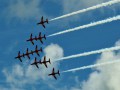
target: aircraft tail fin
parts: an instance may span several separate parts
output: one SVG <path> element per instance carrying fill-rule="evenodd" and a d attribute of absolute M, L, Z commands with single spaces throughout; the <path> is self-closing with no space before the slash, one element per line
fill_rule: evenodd
<path fill-rule="evenodd" d="M 46 19 L 47 24 L 48 23 L 48 19 Z"/>
<path fill-rule="evenodd" d="M 42 47 L 40 49 L 41 52 L 43 52 Z"/>
<path fill-rule="evenodd" d="M 50 57 L 48 62 L 51 64 Z"/>
<path fill-rule="evenodd" d="M 39 49 L 37 47 L 37 46 L 37 44 L 35 50 Z"/>
<path fill-rule="evenodd" d="M 35 35 L 35 39 L 37 42 L 37 37 Z"/>
<path fill-rule="evenodd" d="M 31 49 L 31 53 L 33 56 L 33 51 Z"/>
<path fill-rule="evenodd" d="M 60 73 L 58 69 L 58 74 L 60 77 Z"/>
<path fill-rule="evenodd" d="M 28 49 L 29 50 L 27 47 L 26 53 L 29 53 Z"/>
<path fill-rule="evenodd" d="M 20 51 L 19 50 L 18 55 L 20 55 Z"/>
<path fill-rule="evenodd" d="M 24 52 L 22 56 L 25 58 L 25 55 Z"/>
<path fill-rule="evenodd" d="M 46 41 L 46 37 L 44 33 L 44 38 Z"/>
<path fill-rule="evenodd" d="M 41 37 L 41 31 L 39 34 L 39 37 Z"/>

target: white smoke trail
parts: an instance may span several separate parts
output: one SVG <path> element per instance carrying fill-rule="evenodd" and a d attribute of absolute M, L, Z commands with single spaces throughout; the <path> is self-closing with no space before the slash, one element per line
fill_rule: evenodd
<path fill-rule="evenodd" d="M 51 21 L 57 20 L 63 18 L 74 15 L 85 12 L 96 9 L 110 5 L 115 4 L 120 2 L 120 0 L 114 0 L 107 2 L 93 6 L 85 9 L 80 10 L 67 14 L 60 16 L 50 20 Z"/>
<path fill-rule="evenodd" d="M 102 63 L 96 64 L 85 66 L 78 68 L 76 68 L 64 71 L 60 72 L 62 73 L 75 71 L 87 69 L 97 67 L 103 66 L 111 64 L 114 64 L 120 62 L 120 60 L 115 60 L 111 61 Z"/>
<path fill-rule="evenodd" d="M 114 46 L 116 47 L 106 48 L 102 49 L 88 52 L 86 52 L 79 54 L 72 55 L 65 57 L 61 58 L 55 61 L 59 61 L 68 59 L 75 58 L 79 57 L 86 56 L 94 54 L 97 54 L 110 51 L 119 50 L 120 48 L 120 46 Z"/>
<path fill-rule="evenodd" d="M 103 20 L 95 22 L 81 26 L 76 27 L 71 29 L 66 30 L 56 33 L 52 34 L 46 37 L 56 36 L 57 35 L 66 33 L 74 31 L 79 30 L 90 27 L 98 25 L 103 24 L 117 20 L 120 20 L 120 15 L 119 15 L 117 16 L 116 16 Z"/>

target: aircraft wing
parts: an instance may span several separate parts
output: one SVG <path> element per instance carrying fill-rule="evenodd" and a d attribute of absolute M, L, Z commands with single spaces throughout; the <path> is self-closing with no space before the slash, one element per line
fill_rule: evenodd
<path fill-rule="evenodd" d="M 42 26 L 45 28 L 45 26 L 43 22 Z"/>
<path fill-rule="evenodd" d="M 53 74 L 54 72 L 54 67 L 52 72 Z"/>
<path fill-rule="evenodd" d="M 53 76 L 57 81 L 57 78 L 54 74 Z"/>
<path fill-rule="evenodd" d="M 28 55 L 27 56 L 30 60 L 30 56 Z"/>
<path fill-rule="evenodd" d="M 33 63 L 30 65 L 34 65 L 34 61 Z"/>
<path fill-rule="evenodd" d="M 37 55 L 40 56 L 38 52 L 37 51 Z"/>
<path fill-rule="evenodd" d="M 46 56 L 44 56 L 44 62 L 46 62 Z"/>
<path fill-rule="evenodd" d="M 22 62 L 21 58 L 18 59 Z"/>
<path fill-rule="evenodd" d="M 41 40 L 40 41 L 43 45 L 43 41 Z"/>
<path fill-rule="evenodd" d="M 31 42 L 34 46 L 34 42 L 32 41 Z"/>
<path fill-rule="evenodd" d="M 37 64 L 35 64 L 37 68 L 39 68 Z"/>
<path fill-rule="evenodd" d="M 43 22 L 43 15 L 41 18 L 41 22 Z"/>
<path fill-rule="evenodd" d="M 47 64 L 45 62 L 44 64 L 46 67 L 47 69 Z"/>
<path fill-rule="evenodd" d="M 41 31 L 39 34 L 39 37 L 41 37 Z"/>

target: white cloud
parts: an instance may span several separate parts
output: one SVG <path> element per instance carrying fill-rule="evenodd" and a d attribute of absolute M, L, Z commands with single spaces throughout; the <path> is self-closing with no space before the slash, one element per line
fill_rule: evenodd
<path fill-rule="evenodd" d="M 39 65 L 40 69 L 38 69 L 34 66 L 29 65 L 29 66 L 24 67 L 18 64 L 13 66 L 11 70 L 11 68 L 9 69 L 7 68 L 3 69 L 3 72 L 6 78 L 6 82 L 10 84 L 10 86 L 12 89 L 15 88 L 25 88 L 23 87 L 27 85 L 25 84 L 35 84 L 39 83 L 36 81 L 40 81 L 38 82 L 42 81 L 40 80 L 41 78 L 43 82 L 46 81 L 47 81 L 46 84 L 48 84 L 48 80 L 50 79 L 48 76 L 48 75 L 51 71 L 53 67 L 58 68 L 58 63 L 53 63 L 54 60 L 59 58 L 63 57 L 63 50 L 59 45 L 55 44 L 51 44 L 47 46 L 44 50 L 45 56 L 46 54 L 47 59 L 50 58 L 52 63 L 52 64 L 47 66 L 49 67 L 48 69 L 43 66 L 40 65 L 40 67 Z"/>
<path fill-rule="evenodd" d="M 80 87 L 74 87 L 70 89 L 73 90 L 119 90 L 120 88 L 120 84 L 119 86 L 120 80 L 120 63 L 116 63 L 118 64 L 107 65 L 103 67 L 98 67 L 93 69 L 95 70 L 94 72 L 90 74 L 89 79 L 86 81 L 82 82 L 82 87 L 78 86 Z M 116 60 L 120 59 L 120 52 L 104 52 L 104 54 L 103 52 L 99 58 L 96 63 L 98 63 L 107 62 L 112 60 Z M 117 42 L 117 45 L 120 44 L 120 43 Z"/>
<path fill-rule="evenodd" d="M 115 44 L 116 46 L 120 46 L 120 40 L 118 40 Z"/>
<path fill-rule="evenodd" d="M 7 16 L 11 17 L 15 18 L 14 17 L 18 18 L 22 20 L 34 18 L 38 18 L 38 16 L 41 17 L 39 16 L 44 14 L 41 7 L 39 7 L 41 4 L 41 0 L 15 0 L 17 1 L 14 0 L 10 2 L 8 8 L 7 9 L 7 13 L 6 11 Z"/>

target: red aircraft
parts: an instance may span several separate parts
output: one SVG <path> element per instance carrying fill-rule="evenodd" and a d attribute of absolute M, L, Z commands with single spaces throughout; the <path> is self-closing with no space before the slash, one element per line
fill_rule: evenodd
<path fill-rule="evenodd" d="M 58 74 L 60 77 L 59 69 L 58 72 L 55 72 L 54 67 L 51 74 L 48 74 L 48 76 L 52 76 L 51 75 L 57 80 L 57 77 L 54 75 Z"/>
<path fill-rule="evenodd" d="M 39 62 L 37 60 L 35 56 L 34 62 L 30 65 L 36 65 L 37 68 L 39 68 L 38 65 Z"/>
<path fill-rule="evenodd" d="M 47 62 L 46 60 L 46 56 L 44 56 L 44 60 L 41 62 L 40 60 L 40 64 L 44 64 L 46 67 L 47 69 L 47 63 L 49 62 L 51 65 L 50 58 Z"/>
<path fill-rule="evenodd" d="M 18 56 L 14 58 L 17 59 L 17 58 L 22 62 L 21 56 L 22 57 L 24 56 L 20 55 L 20 50 L 18 53 Z"/>
<path fill-rule="evenodd" d="M 37 44 L 34 52 L 39 56 L 40 56 L 39 53 L 40 50 L 42 53 L 42 47 L 38 50 Z"/>
<path fill-rule="evenodd" d="M 41 24 L 45 29 L 45 27 L 44 23 L 48 23 L 48 19 L 47 18 L 45 22 L 43 19 L 43 15 L 41 18 L 41 20 L 38 24 L 37 22 L 37 25 Z"/>
<path fill-rule="evenodd" d="M 44 36 L 41 35 L 41 31 L 39 34 L 39 37 L 36 39 L 39 39 L 42 44 L 43 44 L 42 38 L 43 40 L 43 37 L 46 41 L 46 37 L 44 33 Z"/>
<path fill-rule="evenodd" d="M 23 55 L 25 55 L 30 59 L 29 53 L 30 54 L 28 51 L 28 49 L 27 47 L 26 54 Z"/>
<path fill-rule="evenodd" d="M 30 36 L 30 38 L 26 41 L 30 41 L 34 46 L 34 41 L 33 43 L 34 38 L 32 38 L 32 32 Z"/>

